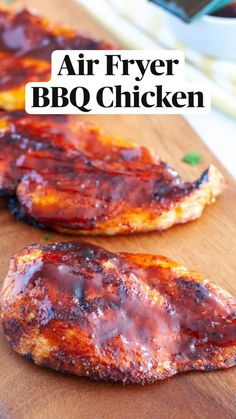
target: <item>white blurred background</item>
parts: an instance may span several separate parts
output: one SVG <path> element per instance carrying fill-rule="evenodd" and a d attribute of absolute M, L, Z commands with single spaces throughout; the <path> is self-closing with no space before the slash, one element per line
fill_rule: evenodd
<path fill-rule="evenodd" d="M 202 36 L 202 44 L 191 44 L 191 33 L 186 33 L 186 42 L 183 34 L 178 36 L 178 31 L 174 30 L 175 24 L 171 19 L 177 19 L 171 17 L 156 6 L 145 0 L 76 0 L 84 7 L 115 37 L 122 48 L 133 49 L 183 49 L 186 56 L 186 75 L 188 79 L 205 81 L 211 90 L 213 106 L 209 115 L 203 116 L 186 116 L 187 120 L 213 152 L 235 178 L 236 176 L 236 165 L 235 161 L 236 149 L 236 60 L 214 55 L 217 50 L 217 43 L 224 42 L 223 33 L 229 29 L 229 21 L 221 18 L 205 18 L 190 28 L 194 36 L 206 28 L 205 33 L 215 32 L 215 44 L 211 45 L 210 37 Z M 230 29 L 233 34 L 232 41 L 232 48 L 236 51 L 235 43 L 236 37 L 236 23 L 230 19 L 232 23 Z M 211 51 L 211 47 L 213 52 L 212 56 L 207 55 L 200 49 L 203 44 Z M 221 24 L 227 25 L 225 31 Z"/>

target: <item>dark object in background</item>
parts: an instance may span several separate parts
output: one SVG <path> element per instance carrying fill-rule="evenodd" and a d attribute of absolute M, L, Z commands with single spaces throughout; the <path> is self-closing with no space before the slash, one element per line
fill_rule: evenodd
<path fill-rule="evenodd" d="M 214 16 L 228 18 L 236 18 L 236 1 L 235 1 L 230 4 L 216 11 L 212 14 Z"/>
<path fill-rule="evenodd" d="M 231 2 L 228 0 L 211 0 L 213 1 L 205 0 L 190 0 L 192 1 L 186 0 L 149 0 L 180 18 L 186 22 L 190 22 L 204 15 L 212 13 L 221 8 Z"/>

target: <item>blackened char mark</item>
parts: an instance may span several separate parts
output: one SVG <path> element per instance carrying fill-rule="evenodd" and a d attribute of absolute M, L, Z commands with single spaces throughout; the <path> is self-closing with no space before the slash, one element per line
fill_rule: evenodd
<path fill-rule="evenodd" d="M 49 227 L 44 224 L 39 222 L 33 218 L 26 214 L 20 205 L 15 195 L 14 196 L 10 196 L 8 200 L 8 207 L 12 215 L 14 215 L 19 221 L 23 221 L 28 223 L 28 224 L 33 226 L 37 228 L 44 229 L 42 230 L 50 229 L 50 227 Z"/>
<path fill-rule="evenodd" d="M 202 174 L 200 178 L 196 181 L 194 183 L 195 188 L 198 188 L 203 184 L 209 181 L 209 169 L 206 169 Z"/>

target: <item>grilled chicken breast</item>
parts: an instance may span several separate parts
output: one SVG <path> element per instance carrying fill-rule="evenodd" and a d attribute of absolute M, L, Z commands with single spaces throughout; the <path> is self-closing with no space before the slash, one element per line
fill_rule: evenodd
<path fill-rule="evenodd" d="M 24 249 L 11 260 L 9 271 L 5 280 L 1 296 L 1 318 L 4 331 L 14 350 L 28 359 L 33 359 L 37 365 L 92 378 L 133 383 L 146 383 L 172 376 L 177 373 L 192 370 L 209 370 L 232 367 L 236 359 L 236 300 L 204 277 L 162 256 L 143 254 L 114 253 L 87 243 L 74 242 L 49 245 L 34 245 Z"/>
<path fill-rule="evenodd" d="M 76 50 L 99 49 L 112 49 L 111 45 L 105 42 L 94 40 L 72 29 L 59 25 L 53 25 L 46 19 L 40 17 L 25 9 L 17 13 L 10 12 L 5 10 L 0 10 L 0 57 L 1 61 L 0 74 L 0 107 L 9 110 L 24 109 L 24 90 L 26 82 L 37 81 L 49 81 L 51 73 L 50 66 L 51 54 L 53 50 L 57 49 L 61 50 L 68 49 Z"/>
<path fill-rule="evenodd" d="M 177 223 L 183 223 L 200 217 L 205 206 L 215 201 L 216 196 L 221 193 L 224 183 L 223 177 L 217 169 L 213 166 L 206 170 L 196 182 L 191 183 L 182 180 L 179 175 L 157 156 L 152 153 L 149 149 L 106 134 L 93 125 L 85 124 L 76 116 L 52 116 L 43 118 L 19 112 L 1 114 L 0 120 L 0 137 L 1 145 L 0 168 L 0 189 L 2 195 L 10 195 L 9 207 L 16 216 L 34 224 L 73 234 L 111 234 L 137 232 L 166 229 Z"/>

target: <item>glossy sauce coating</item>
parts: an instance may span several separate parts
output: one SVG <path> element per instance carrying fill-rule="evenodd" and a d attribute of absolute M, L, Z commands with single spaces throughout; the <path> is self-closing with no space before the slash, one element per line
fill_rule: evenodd
<path fill-rule="evenodd" d="M 87 243 L 74 242 L 51 245 L 35 245 L 25 249 L 12 260 L 2 293 L 2 312 L 1 316 L 5 333 L 15 350 L 40 365 L 93 378 L 127 382 L 143 383 L 165 378 L 178 372 L 197 369 L 208 370 L 233 366 L 235 362 L 236 352 L 236 301 L 222 290 L 211 284 L 205 278 L 162 256 L 134 254 L 115 254 Z"/>
<path fill-rule="evenodd" d="M 52 52 L 57 49 L 64 50 L 83 50 L 110 49 L 111 45 L 107 43 L 92 39 L 72 29 L 58 25 L 51 24 L 48 20 L 33 13 L 26 9 L 12 14 L 11 12 L 1 11 L 0 16 L 0 50 L 6 52 L 11 53 L 18 57 L 23 56 L 50 62 Z"/>
<path fill-rule="evenodd" d="M 43 118 L 27 115 L 21 112 L 4 113 L 0 118 L 0 137 L 2 152 L 0 159 L 0 187 L 3 194 L 16 195 L 10 202 L 10 210 L 21 219 L 61 231 L 89 234 L 112 234 L 136 231 L 144 231 L 167 228 L 178 222 L 184 222 L 199 217 L 205 205 L 212 202 L 222 189 L 223 179 L 219 172 L 213 167 L 202 174 L 199 180 L 192 183 L 183 181 L 177 173 L 145 147 L 106 134 L 95 126 L 82 123 L 78 117 L 49 117 Z"/>
<path fill-rule="evenodd" d="M 51 72 L 50 67 L 51 53 L 56 49 L 67 50 L 65 49 L 80 50 L 112 49 L 112 45 L 105 42 L 92 39 L 72 29 L 59 25 L 53 25 L 46 19 L 34 14 L 26 9 L 22 9 L 24 10 L 14 13 L 0 9 L 0 57 L 1 61 L 0 74 L 0 107 L 11 110 L 24 108 L 24 87 L 27 82 L 40 81 L 49 81 Z"/>
<path fill-rule="evenodd" d="M 139 209 L 143 211 L 150 209 L 153 217 L 159 215 L 166 210 L 192 192 L 194 185 L 185 183 L 179 184 L 168 173 L 165 167 L 160 167 L 159 176 L 155 179 L 151 173 L 141 177 L 137 176 L 135 172 L 131 174 L 119 174 L 100 171 L 91 169 L 81 173 L 76 172 L 63 174 L 45 176 L 32 173 L 24 178 L 17 189 L 17 197 L 24 212 L 41 223 L 55 228 L 60 227 L 67 229 L 69 224 L 71 229 L 90 230 L 101 222 L 120 216 L 126 211 L 134 211 Z"/>
<path fill-rule="evenodd" d="M 42 117 L 28 115 L 23 112 L 7 112 L 0 114 L 0 142 L 1 146 L 0 165 L 0 189 L 2 193 L 14 193 L 17 183 L 25 174 L 34 170 L 38 172 L 53 173 L 66 169 L 70 173 L 80 169 L 87 170 L 91 168 L 106 169 L 112 172 L 122 173 L 128 170 L 135 169 L 136 173 L 151 172 L 158 169 L 159 158 L 153 154 L 145 147 L 139 146 L 118 138 L 107 135 L 97 127 L 92 125 L 83 123 L 78 117 L 68 116 L 47 116 Z"/>

